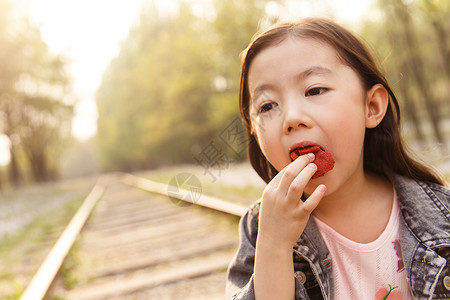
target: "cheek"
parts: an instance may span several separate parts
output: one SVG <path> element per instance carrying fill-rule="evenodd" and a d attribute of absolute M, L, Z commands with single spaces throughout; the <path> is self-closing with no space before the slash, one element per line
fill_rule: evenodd
<path fill-rule="evenodd" d="M 270 147 L 271 142 L 275 137 L 276 139 L 276 126 L 277 124 L 270 119 L 266 118 L 263 116 L 259 116 L 252 119 L 252 129 L 257 138 L 257 140 L 262 150 L 264 148 Z"/>
<path fill-rule="evenodd" d="M 262 152 L 269 162 L 278 170 L 280 170 L 286 166 L 291 160 L 286 161 L 286 158 L 284 154 L 284 150 L 282 144 L 280 140 L 279 128 L 274 124 L 269 124 L 265 123 L 266 126 L 253 127 L 257 142 Z"/>
<path fill-rule="evenodd" d="M 352 160 L 354 159 L 358 160 L 362 153 L 364 141 L 365 131 L 365 121 L 363 117 L 361 117 L 361 113 L 350 115 L 353 117 L 347 118 L 339 118 L 334 124 L 334 126 L 330 126 L 329 134 L 331 133 L 330 137 L 333 141 L 333 150 L 336 152 L 332 154 L 336 156 L 336 159 L 348 159 Z"/>
<path fill-rule="evenodd" d="M 270 160 L 271 157 L 274 152 L 274 145 L 273 140 L 274 142 L 274 137 L 271 133 L 271 132 L 267 130 L 263 130 L 259 128 L 255 130 L 255 133 L 257 138 L 256 139 L 261 150 L 266 157 Z"/>

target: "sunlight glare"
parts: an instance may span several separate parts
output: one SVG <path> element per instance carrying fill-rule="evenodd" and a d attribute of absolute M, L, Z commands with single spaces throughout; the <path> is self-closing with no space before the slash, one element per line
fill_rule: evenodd
<path fill-rule="evenodd" d="M 74 79 L 73 88 L 76 98 L 81 99 L 75 108 L 76 115 L 73 121 L 73 127 L 72 134 L 76 137 L 83 140 L 96 134 L 97 113 L 94 94 L 100 83 L 103 72 L 112 58 L 118 54 L 120 41 L 127 37 L 129 29 L 138 17 L 143 0 L 124 1 L 92 0 L 27 0 L 26 4 L 32 23 L 40 27 L 43 39 L 55 53 L 62 53 L 70 59 L 70 73 Z"/>
<path fill-rule="evenodd" d="M 2 134 L 0 134 L 0 166 L 6 166 L 9 164 L 10 160 L 10 151 L 11 143 L 9 139 L 6 135 Z"/>

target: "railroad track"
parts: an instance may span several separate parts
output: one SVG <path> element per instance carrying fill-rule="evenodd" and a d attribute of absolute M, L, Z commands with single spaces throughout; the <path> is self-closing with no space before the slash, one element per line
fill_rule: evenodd
<path fill-rule="evenodd" d="M 168 186 L 127 174 L 116 174 L 101 178 L 88 196 L 59 239 L 21 297 L 22 300 L 37 299 L 224 299 L 225 270 L 235 251 L 238 243 L 236 220 L 246 211 L 245 207 L 203 195 L 198 199 L 186 196 L 195 191 L 180 190 L 176 187 L 171 190 L 178 193 L 168 193 Z"/>

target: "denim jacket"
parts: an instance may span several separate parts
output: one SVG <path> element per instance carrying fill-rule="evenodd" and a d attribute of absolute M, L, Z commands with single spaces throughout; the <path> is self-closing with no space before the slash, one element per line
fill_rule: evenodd
<path fill-rule="evenodd" d="M 421 182 L 398 176 L 391 176 L 391 180 L 395 187 L 400 209 L 400 240 L 407 279 L 415 299 L 450 299 L 450 213 L 449 208 L 450 190 L 440 185 Z M 328 250 L 314 221 L 311 217 L 304 231 L 293 248 L 293 255 L 295 283 L 295 299 L 332 299 L 333 290 L 332 265 Z M 254 261 L 260 203 L 256 202 L 241 219 L 239 227 L 240 231 L 240 243 L 238 251 L 229 266 L 226 293 L 228 299 L 254 299 L 253 274 Z"/>

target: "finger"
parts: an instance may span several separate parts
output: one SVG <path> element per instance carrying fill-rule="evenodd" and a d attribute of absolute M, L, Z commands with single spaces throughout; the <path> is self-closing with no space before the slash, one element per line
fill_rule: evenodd
<path fill-rule="evenodd" d="M 302 215 L 309 216 L 314 210 L 318 205 L 322 199 L 326 191 L 326 186 L 322 184 L 320 184 L 314 191 L 305 201 L 305 202 L 301 203 L 299 208 Z"/>
<path fill-rule="evenodd" d="M 287 197 L 288 201 L 297 201 L 296 204 L 297 202 L 302 200 L 300 200 L 303 193 L 303 190 L 317 170 L 317 165 L 313 163 L 310 163 L 304 167 L 301 171 L 295 178 L 290 185 L 287 193 Z"/>
<path fill-rule="evenodd" d="M 289 166 L 290 165 L 286 165 L 282 170 L 278 172 L 274 178 L 269 182 L 267 186 L 272 186 L 273 188 L 277 188 L 282 177 L 284 173 Z"/>
<path fill-rule="evenodd" d="M 283 174 L 281 178 L 278 187 L 278 191 L 283 192 L 287 195 L 290 187 L 295 179 L 299 174 L 307 165 L 313 161 L 315 157 L 313 153 L 310 153 L 303 155 L 298 158 L 286 167 L 286 169 Z"/>
<path fill-rule="evenodd" d="M 275 189 L 278 189 L 280 183 L 282 178 L 283 178 L 284 174 L 288 168 L 292 168 L 293 163 L 296 161 L 299 161 L 295 164 L 297 164 L 301 162 L 305 159 L 305 157 L 301 158 L 300 156 L 298 159 L 284 167 L 280 172 L 278 172 L 276 176 L 268 183 L 267 187 Z M 312 153 L 310 153 L 309 157 L 311 162 L 314 161 L 314 154 Z M 308 157 L 308 154 L 304 154 L 306 155 L 301 155 Z"/>

